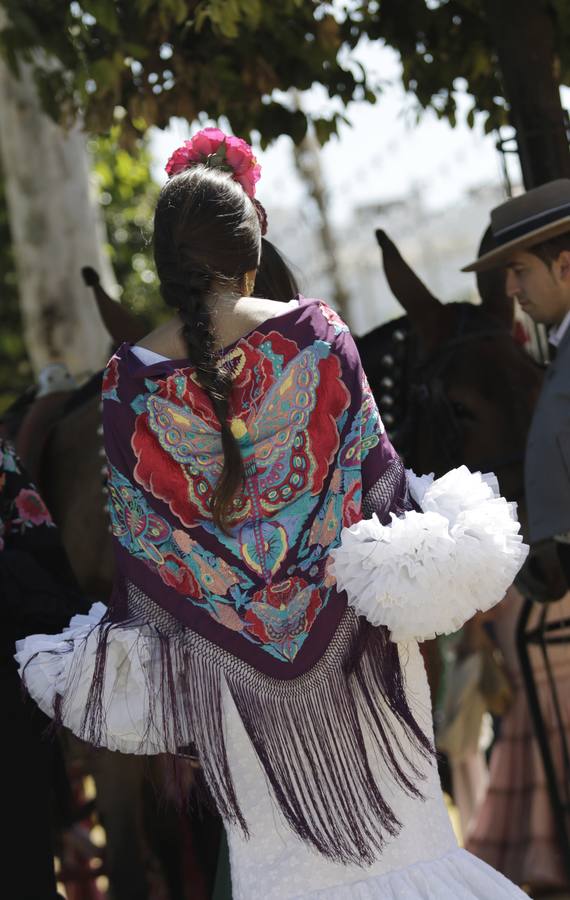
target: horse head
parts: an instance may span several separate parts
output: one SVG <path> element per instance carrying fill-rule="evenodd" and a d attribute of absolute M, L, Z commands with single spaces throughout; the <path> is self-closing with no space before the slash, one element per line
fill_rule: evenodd
<path fill-rule="evenodd" d="M 403 259 L 387 235 L 380 230 L 377 235 L 390 288 L 407 313 L 413 346 L 413 363 L 409 370 L 409 418 L 407 461 L 420 471 L 432 471 L 439 475 L 453 466 L 464 464 L 473 470 L 495 471 L 505 497 L 519 501 L 523 495 L 523 469 L 526 438 L 542 380 L 542 370 L 512 337 L 513 307 L 502 291 L 505 276 L 494 274 L 480 285 L 484 293 L 482 305 L 459 303 L 443 304 L 432 294 Z M 374 361 L 364 359 L 373 392 L 377 386 Z"/>
<path fill-rule="evenodd" d="M 478 284 L 482 304 L 458 303 L 444 304 L 434 297 L 404 260 L 384 231 L 377 234 L 389 286 L 407 314 L 407 323 L 400 319 L 391 333 L 397 339 L 393 353 L 374 354 L 375 331 L 359 341 L 363 362 L 382 414 L 386 393 L 386 384 L 392 384 L 392 392 L 398 391 L 394 376 L 387 377 L 386 363 L 403 375 L 405 384 L 398 387 L 405 402 L 405 424 L 395 434 L 394 442 L 412 468 L 441 475 L 450 468 L 464 464 L 473 471 L 493 471 L 497 475 L 502 495 L 517 502 L 523 535 L 526 531 L 526 509 L 524 499 L 524 459 L 527 435 L 543 379 L 543 370 L 513 338 L 513 304 L 504 293 L 504 273 L 499 270 L 479 277 Z M 566 591 L 566 583 L 552 545 L 535 545 L 520 577 L 520 588 L 537 599 L 556 599 Z M 490 237 L 486 233 L 479 252 Z M 390 408 L 385 419 L 394 417 Z M 397 446 L 401 434 L 404 446 Z"/>

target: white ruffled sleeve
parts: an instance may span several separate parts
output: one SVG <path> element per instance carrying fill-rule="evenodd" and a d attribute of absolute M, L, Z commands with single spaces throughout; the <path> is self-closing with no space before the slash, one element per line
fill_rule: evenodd
<path fill-rule="evenodd" d="M 165 698 L 158 655 L 160 643 L 149 626 L 110 627 L 101 623 L 106 611 L 103 603 L 95 603 L 87 615 L 75 615 L 62 633 L 54 635 L 32 635 L 17 642 L 15 657 L 21 677 L 30 695 L 46 715 L 56 718 L 77 736 L 109 749 L 125 753 L 151 755 L 164 752 L 177 753 L 192 740 L 190 733 L 184 731 L 182 723 L 178 729 L 169 709 L 162 709 Z M 105 630 L 105 671 L 98 676 L 102 679 L 102 718 L 99 738 L 93 741 L 86 732 L 86 715 L 96 674 L 97 646 Z"/>
<path fill-rule="evenodd" d="M 340 546 L 330 552 L 333 559 L 331 570 L 340 589 L 346 591 L 350 605 L 373 624 L 387 626 L 394 641 L 424 640 L 455 631 L 478 611 L 486 611 L 500 601 L 526 558 L 528 547 L 522 542 L 515 505 L 500 497 L 496 476 L 470 472 L 464 465 L 437 479 L 408 472 L 410 493 L 423 512 L 408 511 L 401 518 L 392 514 L 390 523 L 383 526 L 375 515 L 343 530 Z"/>

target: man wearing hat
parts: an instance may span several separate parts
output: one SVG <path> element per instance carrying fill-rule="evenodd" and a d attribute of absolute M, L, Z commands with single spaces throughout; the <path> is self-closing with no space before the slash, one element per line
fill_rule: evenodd
<path fill-rule="evenodd" d="M 553 538 L 559 541 L 559 553 L 567 579 L 570 584 L 570 179 L 561 179 L 543 185 L 509 201 L 491 211 L 491 225 L 496 247 L 462 270 L 481 272 L 500 267 L 507 269 L 506 290 L 508 296 L 515 298 L 532 319 L 549 327 L 551 344 L 556 348 L 556 357 L 546 371 L 544 384 L 536 407 L 528 438 L 525 465 L 525 483 L 529 522 L 529 536 L 532 543 Z"/>

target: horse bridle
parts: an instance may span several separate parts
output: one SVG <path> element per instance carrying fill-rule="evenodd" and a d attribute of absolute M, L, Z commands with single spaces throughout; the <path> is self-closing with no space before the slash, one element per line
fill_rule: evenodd
<path fill-rule="evenodd" d="M 467 313 L 463 309 L 456 335 L 415 366 L 412 372 L 407 428 L 409 434 L 413 433 L 414 422 L 417 426 L 419 410 L 427 408 L 429 426 L 435 439 L 434 444 L 445 468 L 453 468 L 461 463 L 461 430 L 453 410 L 453 405 L 444 388 L 443 376 L 458 348 L 478 341 L 509 334 L 506 328 L 490 323 L 488 327 L 472 331 L 465 331 L 467 324 Z M 499 470 L 523 463 L 524 453 L 520 452 L 493 460 L 479 460 L 473 465 L 474 469 L 484 472 Z"/>

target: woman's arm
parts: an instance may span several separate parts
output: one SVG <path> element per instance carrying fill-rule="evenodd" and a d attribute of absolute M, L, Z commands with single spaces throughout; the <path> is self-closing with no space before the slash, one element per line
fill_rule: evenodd
<path fill-rule="evenodd" d="M 333 573 L 340 589 L 346 591 L 349 604 L 373 624 L 388 626 L 394 640 L 424 640 L 455 631 L 477 612 L 487 610 L 501 600 L 527 555 L 528 549 L 522 542 L 515 506 L 500 496 L 495 476 L 470 473 L 465 466 L 452 470 L 440 479 L 406 472 L 383 427 L 350 335 L 344 334 L 340 351 L 351 361 L 351 392 L 361 391 L 363 408 L 360 455 L 361 459 L 363 520 L 342 531 L 341 546 L 331 551 Z"/>

